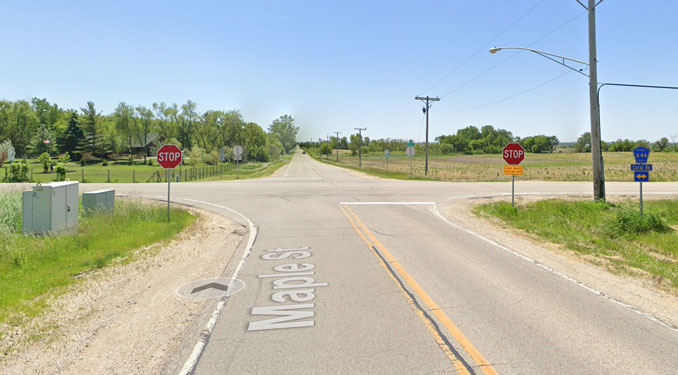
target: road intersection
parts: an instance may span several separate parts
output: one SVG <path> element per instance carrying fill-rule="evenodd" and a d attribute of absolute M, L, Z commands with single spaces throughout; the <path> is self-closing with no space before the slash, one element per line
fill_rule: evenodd
<path fill-rule="evenodd" d="M 678 365 L 678 331 L 580 285 L 554 270 L 550 271 L 512 250 L 466 230 L 437 209 L 444 201 L 482 196 L 511 195 L 508 183 L 453 183 L 383 180 L 321 163 L 299 153 L 274 177 L 252 180 L 174 184 L 172 190 L 175 201 L 213 211 L 238 221 L 251 230 L 249 238 L 220 277 L 237 276 L 246 286 L 231 297 L 212 304 L 177 354 L 177 363 L 166 369 L 204 374 L 279 373 L 312 374 L 324 373 L 461 374 L 673 374 Z M 591 183 L 518 182 L 517 191 L 522 194 L 591 194 Z M 162 199 L 164 186 L 160 184 L 116 185 L 116 193 Z M 646 184 L 645 194 L 668 194 L 678 191 L 678 183 Z M 638 188 L 634 183 L 608 183 L 608 194 L 634 194 Z M 82 190 L 99 188 L 88 184 Z"/>

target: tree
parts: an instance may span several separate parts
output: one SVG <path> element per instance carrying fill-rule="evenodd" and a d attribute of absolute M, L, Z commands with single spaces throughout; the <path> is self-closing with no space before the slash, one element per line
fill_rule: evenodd
<path fill-rule="evenodd" d="M 154 116 L 151 110 L 143 106 L 139 106 L 135 108 L 137 116 L 133 116 L 132 120 L 135 136 L 144 149 L 144 162 L 146 162 L 148 153 L 148 140 L 153 131 L 153 120 Z"/>
<path fill-rule="evenodd" d="M 669 147 L 669 142 L 668 138 L 664 137 L 663 137 L 656 142 L 655 142 L 654 146 L 654 150 L 660 152 L 662 152 L 667 151 L 668 145 Z"/>
<path fill-rule="evenodd" d="M 66 130 L 64 134 L 63 139 L 61 143 L 63 148 L 61 151 L 63 152 L 70 153 L 72 161 L 76 161 L 81 158 L 81 154 L 79 151 L 80 147 L 79 146 L 83 143 L 85 138 L 81 128 L 79 127 L 78 122 L 78 114 L 74 111 L 70 111 L 70 119 Z"/>
<path fill-rule="evenodd" d="M 96 110 L 93 102 L 89 101 L 86 107 L 80 109 L 83 113 L 79 122 L 85 137 L 85 141 L 82 146 L 83 150 L 92 154 L 93 155 L 102 156 L 102 136 L 103 136 L 99 122 L 100 114 Z"/>
<path fill-rule="evenodd" d="M 195 103 L 188 99 L 187 103 L 181 106 L 181 112 L 177 118 L 177 123 L 179 124 L 178 133 L 178 139 L 182 144 L 185 148 L 190 149 L 192 148 L 193 127 L 198 117 L 196 110 L 197 106 Z"/>
<path fill-rule="evenodd" d="M 113 116 L 115 120 L 115 128 L 124 136 L 127 141 L 129 148 L 130 153 L 132 148 L 133 142 L 133 137 L 134 133 L 133 122 L 134 108 L 130 105 L 122 102 L 119 103 L 114 112 Z"/>
<path fill-rule="evenodd" d="M 576 152 L 584 153 L 585 152 L 591 152 L 591 134 L 590 132 L 586 132 L 581 135 L 577 140 L 575 147 Z"/>
<path fill-rule="evenodd" d="M 292 149 L 296 147 L 296 136 L 300 128 L 294 126 L 294 119 L 288 115 L 284 115 L 279 118 L 273 121 L 268 130 L 271 133 L 277 133 L 284 148 L 288 154 Z"/>
<path fill-rule="evenodd" d="M 55 140 L 53 134 L 46 125 L 41 125 L 39 129 L 34 133 L 29 146 L 28 147 L 33 155 L 39 155 L 46 152 L 49 156 L 55 152 Z"/>

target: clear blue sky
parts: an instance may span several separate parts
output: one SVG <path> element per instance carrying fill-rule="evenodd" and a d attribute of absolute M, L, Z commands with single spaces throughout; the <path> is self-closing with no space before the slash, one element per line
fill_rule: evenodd
<path fill-rule="evenodd" d="M 588 61 L 587 18 L 584 10 L 575 0 L 339 1 L 311 1 L 4 1 L 0 6 L 0 33 L 4 36 L 0 67 L 0 98 L 11 100 L 43 97 L 65 108 L 80 108 L 91 99 L 102 112 L 109 114 L 120 101 L 149 106 L 154 102 L 183 103 L 189 99 L 198 103 L 198 109 L 239 109 L 247 120 L 256 122 L 265 128 L 281 114 L 291 114 L 301 128 L 299 139 L 319 138 L 340 130 L 345 137 L 356 127 L 367 127 L 366 137 L 424 140 L 422 105 L 414 100 L 415 95 L 441 96 L 430 112 L 431 136 L 454 133 L 458 128 L 490 124 L 522 136 L 541 134 L 558 136 L 561 141 L 572 141 L 589 128 L 588 79 L 573 72 L 517 97 L 490 105 L 558 77 L 569 70 L 529 52 L 502 51 L 492 56 L 487 50 L 492 46 L 526 46 Z M 676 47 L 678 2 L 663 0 L 634 1 L 604 0 L 597 9 L 599 81 L 678 86 L 678 51 Z M 656 140 L 678 134 L 678 91 L 604 87 L 601 96 L 602 139 L 626 138 Z"/>

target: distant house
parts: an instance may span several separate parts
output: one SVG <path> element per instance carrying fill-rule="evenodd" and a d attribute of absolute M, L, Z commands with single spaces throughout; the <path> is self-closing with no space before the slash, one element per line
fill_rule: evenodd
<path fill-rule="evenodd" d="M 129 153 L 137 155 L 143 154 L 146 149 L 147 153 L 146 157 L 155 155 L 157 151 L 163 144 L 164 138 L 156 134 L 152 133 L 147 135 L 146 140 L 146 144 L 143 144 L 144 139 L 142 138 L 140 143 L 136 136 L 132 139 L 132 147 Z"/>

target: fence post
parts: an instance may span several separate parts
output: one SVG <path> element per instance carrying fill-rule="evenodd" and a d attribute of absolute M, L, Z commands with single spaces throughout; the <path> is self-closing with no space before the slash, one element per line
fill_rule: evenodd
<path fill-rule="evenodd" d="M 135 171 L 133 168 L 133 183 L 135 183 Z"/>
<path fill-rule="evenodd" d="M 82 168 L 81 171 L 81 178 L 82 176 L 81 180 L 83 180 L 80 182 L 84 183 L 85 181 L 84 172 L 84 168 Z"/>
<path fill-rule="evenodd" d="M 107 183 L 110 183 L 110 169 L 108 169 L 107 172 Z"/>
<path fill-rule="evenodd" d="M 33 181 L 33 168 L 31 168 L 30 171 L 30 180 Z"/>

